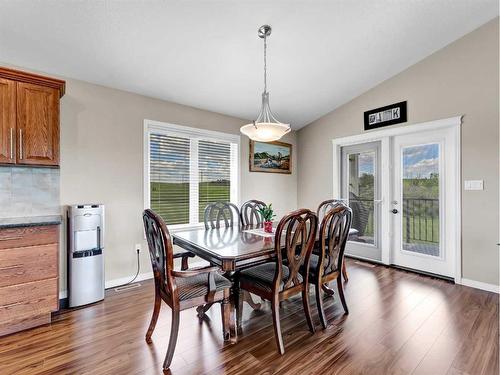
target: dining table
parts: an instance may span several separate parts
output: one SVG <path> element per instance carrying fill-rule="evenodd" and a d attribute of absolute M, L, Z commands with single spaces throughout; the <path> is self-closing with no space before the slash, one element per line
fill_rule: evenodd
<path fill-rule="evenodd" d="M 225 277 L 233 282 L 230 316 L 224 316 L 225 321 L 229 321 L 230 330 L 229 335 L 224 331 L 224 337 L 230 337 L 235 338 L 239 329 L 235 317 L 235 300 L 234 295 L 239 292 L 238 287 L 234 281 L 235 274 L 240 270 L 272 260 L 275 255 L 274 234 L 265 233 L 259 225 L 253 225 L 242 226 L 233 226 L 209 229 L 197 228 L 172 232 L 173 244 L 192 253 L 213 265 L 220 267 Z M 244 299 L 255 309 L 259 309 L 261 305 L 252 301 L 250 295 Z M 351 228 L 349 234 L 350 238 L 358 233 L 356 229 Z M 326 285 L 324 289 L 328 294 L 334 294 Z M 204 313 L 203 307 L 199 307 L 198 313 Z"/>

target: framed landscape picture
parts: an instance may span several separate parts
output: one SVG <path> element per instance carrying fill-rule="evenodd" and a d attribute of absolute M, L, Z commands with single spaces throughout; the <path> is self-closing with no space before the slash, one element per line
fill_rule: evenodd
<path fill-rule="evenodd" d="M 250 141 L 249 154 L 249 168 L 250 172 L 257 172 L 278 173 L 291 174 L 292 162 L 292 144 L 277 141 L 273 142 L 267 142 Z"/>

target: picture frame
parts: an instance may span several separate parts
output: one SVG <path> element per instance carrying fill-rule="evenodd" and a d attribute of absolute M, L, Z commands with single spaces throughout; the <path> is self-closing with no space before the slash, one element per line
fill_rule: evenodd
<path fill-rule="evenodd" d="M 293 153 L 292 144 L 278 141 L 270 142 L 262 142 L 250 140 L 249 149 L 249 171 L 254 172 L 275 173 L 288 174 L 292 174 L 292 159 Z"/>

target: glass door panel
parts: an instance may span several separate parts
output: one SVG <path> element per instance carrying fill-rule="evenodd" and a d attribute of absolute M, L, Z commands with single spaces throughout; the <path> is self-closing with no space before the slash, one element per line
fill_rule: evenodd
<path fill-rule="evenodd" d="M 349 181 L 349 205 L 353 211 L 353 218 L 352 227 L 358 231 L 355 241 L 371 244 L 375 244 L 374 219 L 374 210 L 375 188 L 374 179 L 376 155 L 374 151 L 367 151 L 348 154 L 348 167 L 349 171 L 348 175 Z"/>
<path fill-rule="evenodd" d="M 439 172 L 440 148 L 438 143 L 401 147 L 402 169 L 401 183 L 402 197 L 402 250 L 433 256 L 440 257 L 440 176 Z"/>
<path fill-rule="evenodd" d="M 346 248 L 346 253 L 350 255 L 377 260 L 381 260 L 380 239 L 380 230 L 379 189 L 380 142 L 370 142 L 368 143 L 342 147 L 342 197 L 348 201 L 353 213 L 351 227 L 357 231 L 356 235 L 352 236 Z"/>

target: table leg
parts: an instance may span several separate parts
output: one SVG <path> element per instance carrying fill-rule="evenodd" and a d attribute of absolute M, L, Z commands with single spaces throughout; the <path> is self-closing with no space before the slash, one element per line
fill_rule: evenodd
<path fill-rule="evenodd" d="M 334 294 L 334 290 L 329 287 L 326 283 L 322 285 L 322 288 L 323 292 L 329 296 L 333 296 Z"/>
<path fill-rule="evenodd" d="M 238 300 L 237 296 L 239 292 L 239 288 L 233 271 L 226 271 L 224 276 L 231 281 L 233 285 L 230 289 L 229 302 L 226 313 L 229 316 L 228 321 L 231 340 L 237 341 L 237 320 L 238 322 L 237 314 L 237 307 Z"/>
<path fill-rule="evenodd" d="M 250 293 L 248 291 L 244 290 L 243 292 L 242 290 L 243 297 L 243 301 L 247 303 L 255 310 L 259 310 L 261 307 L 261 303 L 254 302 L 252 297 Z"/>
<path fill-rule="evenodd" d="M 222 302 L 221 305 L 222 319 L 223 331 L 223 335 L 224 341 L 229 341 L 231 338 L 231 320 L 232 315 L 231 310 L 231 304 L 230 299 L 229 297 L 225 297 Z"/>
<path fill-rule="evenodd" d="M 239 289 L 239 285 L 235 285 L 233 293 L 235 304 L 234 302 L 235 307 L 236 319 L 236 325 L 237 333 L 241 333 L 241 327 L 243 307 L 243 302 L 247 303 L 255 310 L 259 310 L 262 304 L 254 302 L 251 295 L 248 291 Z"/>
<path fill-rule="evenodd" d="M 234 291 L 235 305 L 236 322 L 236 326 L 237 334 L 241 333 L 241 329 L 242 317 L 243 307 L 244 295 L 245 291 L 240 290 L 238 286 L 237 285 Z"/>

